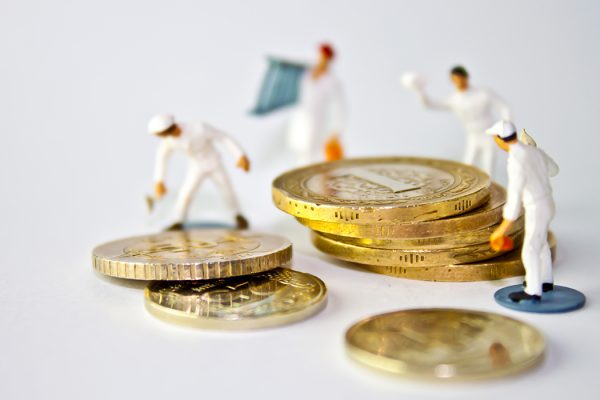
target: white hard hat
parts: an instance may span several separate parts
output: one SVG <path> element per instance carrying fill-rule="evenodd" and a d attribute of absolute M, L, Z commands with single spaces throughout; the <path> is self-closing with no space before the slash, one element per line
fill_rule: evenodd
<path fill-rule="evenodd" d="M 515 126 L 512 122 L 505 120 L 501 120 L 497 122 L 491 127 L 485 131 L 486 134 L 491 135 L 498 136 L 503 139 L 509 137 L 517 132 Z"/>
<path fill-rule="evenodd" d="M 156 135 L 161 133 L 165 131 L 174 125 L 175 121 L 173 115 L 169 114 L 160 114 L 153 116 L 150 120 L 148 125 L 148 129 L 149 133 Z"/>

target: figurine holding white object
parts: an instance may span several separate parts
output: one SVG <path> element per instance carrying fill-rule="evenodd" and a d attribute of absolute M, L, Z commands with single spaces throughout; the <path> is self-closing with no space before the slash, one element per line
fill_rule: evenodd
<path fill-rule="evenodd" d="M 463 66 L 456 66 L 450 72 L 450 78 L 456 89 L 455 93 L 442 102 L 429 98 L 424 89 L 426 82 L 421 75 L 412 73 L 403 75 L 400 82 L 407 88 L 417 93 L 424 106 L 432 110 L 452 111 L 464 126 L 466 133 L 466 145 L 463 161 L 468 164 L 479 166 L 492 177 L 495 161 L 495 146 L 492 140 L 485 135 L 485 130 L 499 119 L 511 120 L 510 110 L 504 101 L 490 90 L 472 87 L 469 82 L 469 74 Z"/>
<path fill-rule="evenodd" d="M 518 285 L 502 289 L 496 293 L 496 299 L 502 305 L 524 311 L 548 313 L 568 311 L 583 306 L 585 298 L 582 294 L 572 289 L 554 286 L 551 253 L 547 238 L 550 224 L 555 214 L 555 207 L 550 178 L 558 174 L 560 168 L 544 151 L 536 146 L 535 141 L 523 130 L 519 139 L 514 124 L 508 121 L 501 120 L 485 131 L 489 135 L 493 135 L 498 146 L 508 152 L 507 168 L 508 176 L 507 198 L 503 211 L 503 221 L 490 238 L 490 246 L 496 250 L 513 246 L 507 234 L 513 222 L 517 220 L 523 208 L 525 215 L 525 234 L 522 249 L 522 261 L 526 272 L 524 287 Z M 543 295 L 546 302 L 541 302 L 543 293 L 550 293 L 550 296 Z"/>
<path fill-rule="evenodd" d="M 233 156 L 237 161 L 237 167 L 249 172 L 250 163 L 244 151 L 236 141 L 225 133 L 206 123 L 184 123 L 176 121 L 171 114 L 161 114 L 153 117 L 150 121 L 148 127 L 149 132 L 162 138 L 157 152 L 154 178 L 155 182 L 155 198 L 160 199 L 167 191 L 164 181 L 168 160 L 174 150 L 181 150 L 188 158 L 188 169 L 187 176 L 179 192 L 178 199 L 176 204 L 177 220 L 167 229 L 174 230 L 183 229 L 192 199 L 206 177 L 211 178 L 224 196 L 226 203 L 235 215 L 237 229 L 244 229 L 248 227 L 248 222 L 241 213 L 237 199 L 215 144 L 222 144 Z"/>
<path fill-rule="evenodd" d="M 346 117 L 345 103 L 341 85 L 331 70 L 331 64 L 335 57 L 333 47 L 327 44 L 319 46 L 319 58 L 317 63 L 313 68 L 306 71 L 300 82 L 298 103 L 291 116 L 288 132 L 288 141 L 290 148 L 296 152 L 298 164 L 302 165 L 320 161 L 324 150 L 324 158 L 329 161 L 342 158 L 343 153 L 339 139 L 339 136 L 344 129 Z"/>

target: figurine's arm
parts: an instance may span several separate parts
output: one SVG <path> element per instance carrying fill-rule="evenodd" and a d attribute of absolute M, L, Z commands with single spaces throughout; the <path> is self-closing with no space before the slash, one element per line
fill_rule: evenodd
<path fill-rule="evenodd" d="M 172 147 L 168 140 L 163 139 L 161 144 L 159 146 L 156 156 L 154 177 L 155 185 L 155 196 L 159 198 L 166 193 L 166 188 L 164 184 L 164 178 L 166 173 L 166 169 L 168 161 L 172 152 Z"/>
<path fill-rule="evenodd" d="M 449 101 L 441 101 L 433 99 L 428 96 L 423 89 L 419 89 L 417 93 L 421 102 L 423 106 L 429 109 L 440 111 L 451 111 L 451 106 Z"/>
<path fill-rule="evenodd" d="M 204 128 L 207 133 L 211 136 L 213 140 L 223 145 L 233 156 L 237 161 L 236 165 L 245 171 L 249 171 L 250 166 L 250 162 L 241 146 L 230 136 L 224 132 L 208 124 L 204 123 Z"/>
<path fill-rule="evenodd" d="M 507 199 L 503 209 L 503 219 L 509 221 L 515 221 L 520 216 L 522 205 L 522 195 L 525 182 L 525 177 L 522 170 L 522 166 L 513 159 L 507 163 L 508 182 L 507 189 Z"/>
<path fill-rule="evenodd" d="M 511 116 L 511 112 L 509 107 L 503 99 L 494 92 L 487 90 L 494 108 L 497 112 L 501 120 L 505 120 L 508 121 L 512 120 Z"/>
<path fill-rule="evenodd" d="M 512 241 L 507 249 L 505 245 L 507 238 L 507 234 L 515 220 L 517 220 L 521 212 L 522 204 L 522 194 L 525 183 L 525 178 L 522 172 L 522 167 L 513 160 L 509 160 L 507 167 L 508 176 L 507 199 L 503 209 L 503 220 L 498 228 L 494 231 L 490 237 L 490 244 L 492 248 L 497 251 L 503 249 L 507 250 L 512 248 Z"/>
<path fill-rule="evenodd" d="M 425 91 L 426 81 L 422 74 L 410 72 L 412 73 L 406 73 L 401 76 L 400 83 L 407 89 L 417 94 L 423 106 L 430 109 L 444 111 L 452 111 L 451 99 L 440 101 L 430 98 Z"/>

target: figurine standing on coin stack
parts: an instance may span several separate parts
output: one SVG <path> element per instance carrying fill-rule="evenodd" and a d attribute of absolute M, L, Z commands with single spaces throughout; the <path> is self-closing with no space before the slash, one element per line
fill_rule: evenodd
<path fill-rule="evenodd" d="M 248 227 L 248 223 L 245 217 L 241 214 L 240 207 L 215 145 L 218 142 L 226 147 L 237 161 L 237 166 L 247 172 L 249 171 L 250 163 L 244 151 L 236 141 L 225 133 L 206 123 L 188 123 L 176 122 L 173 116 L 169 114 L 161 114 L 153 117 L 150 121 L 148 127 L 150 133 L 162 139 L 157 153 L 155 175 L 155 198 L 160 199 L 167 191 L 164 181 L 168 159 L 174 150 L 182 150 L 188 158 L 188 174 L 184 183 L 180 190 L 176 206 L 177 214 L 176 221 L 167 229 L 172 230 L 183 229 L 193 197 L 206 177 L 210 177 L 221 191 L 229 208 L 234 211 L 237 229 L 244 229 Z"/>
<path fill-rule="evenodd" d="M 506 103 L 491 91 L 472 87 L 469 81 L 469 74 L 463 66 L 456 66 L 450 72 L 450 78 L 456 89 L 455 93 L 443 101 L 437 101 L 429 97 L 424 91 L 425 83 L 424 78 L 417 74 L 404 74 L 401 80 L 404 86 L 417 93 L 425 107 L 435 110 L 451 111 L 457 116 L 464 126 L 466 133 L 466 142 L 464 158 L 464 163 L 472 165 L 478 165 L 492 177 L 495 163 L 495 144 L 485 134 L 485 130 L 491 126 L 498 118 L 510 119 L 510 111 Z"/>
<path fill-rule="evenodd" d="M 320 311 L 326 304 L 327 292 L 324 283 L 315 276 L 289 269 L 292 256 L 291 243 L 283 237 L 244 230 L 210 229 L 171 231 L 113 241 L 97 247 L 93 250 L 93 267 L 97 272 L 115 278 L 153 281 L 145 289 L 146 306 L 149 312 L 166 321 L 197 327 L 213 329 L 245 329 L 260 328 L 291 323 L 308 317 Z"/>
<path fill-rule="evenodd" d="M 551 253 L 547 240 L 549 226 L 554 216 L 555 208 L 550 178 L 558 174 L 559 170 L 558 165 L 542 150 L 538 148 L 524 130 L 521 135 L 529 139 L 527 144 L 518 138 L 516 128 L 512 122 L 501 120 L 485 132 L 495 137 L 496 142 L 501 149 L 508 152 L 507 168 L 508 172 L 508 198 L 503 210 L 503 221 L 490 237 L 490 244 L 495 250 L 504 247 L 507 233 L 521 212 L 521 208 L 525 208 L 525 235 L 522 250 L 522 258 L 526 273 L 524 287 L 518 285 L 503 289 L 495 297 L 501 304 L 528 311 L 541 312 L 561 312 L 579 308 L 583 306 L 585 298 L 581 293 L 574 290 L 554 285 L 552 266 Z M 508 305 L 504 296 L 508 292 Z M 541 304 L 542 297 L 547 300 Z"/>
<path fill-rule="evenodd" d="M 280 175 L 273 183 L 273 199 L 276 206 L 297 218 L 299 222 L 313 230 L 313 242 L 319 250 L 346 261 L 356 262 L 366 269 L 385 274 L 414 279 L 441 281 L 468 281 L 497 279 L 524 274 L 518 251 L 507 253 L 508 247 L 492 249 L 488 238 L 502 223 L 502 208 L 506 200 L 506 192 L 498 184 L 491 184 L 488 176 L 477 168 L 451 161 L 410 157 L 383 157 L 379 158 L 348 159 L 330 163 L 316 164 Z M 523 235 L 523 218 L 519 215 L 505 233 L 519 248 Z M 549 234 L 548 241 L 553 242 L 554 238 Z"/>

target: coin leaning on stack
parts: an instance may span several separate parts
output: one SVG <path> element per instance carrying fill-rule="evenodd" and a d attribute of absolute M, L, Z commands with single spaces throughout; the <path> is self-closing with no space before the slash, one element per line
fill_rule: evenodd
<path fill-rule="evenodd" d="M 323 282 L 315 276 L 289 269 L 292 258 L 292 245 L 288 240 L 280 236 L 249 231 L 222 229 L 199 229 L 195 230 L 173 231 L 118 240 L 98 246 L 93 250 L 92 261 L 94 269 L 101 274 L 117 278 L 152 281 L 145 288 L 145 303 L 149 313 L 169 322 L 210 329 L 247 329 L 267 327 L 295 322 L 315 314 L 326 305 L 327 289 Z"/>
<path fill-rule="evenodd" d="M 317 164 L 290 171 L 276 178 L 273 183 L 273 201 L 278 208 L 294 216 L 299 222 L 312 230 L 312 241 L 318 249 L 339 259 L 356 263 L 373 272 L 413 279 L 440 281 L 466 281 L 498 279 L 525 273 L 518 254 L 524 231 L 524 224 L 522 216 L 513 225 L 509 233 L 515 244 L 515 249 L 508 253 L 491 249 L 488 238 L 502 221 L 502 208 L 506 200 L 506 192 L 500 185 L 490 182 L 489 177 L 477 168 L 453 161 L 410 157 L 384 157 L 376 158 L 346 159 L 330 163 Z M 551 245 L 556 242 L 552 236 Z"/>

